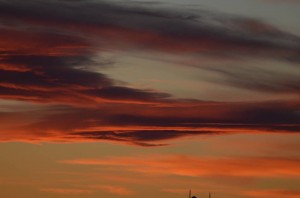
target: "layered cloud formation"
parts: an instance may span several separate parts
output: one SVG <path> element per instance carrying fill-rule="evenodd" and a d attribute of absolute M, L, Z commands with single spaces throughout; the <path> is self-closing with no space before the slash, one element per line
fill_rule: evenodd
<path fill-rule="evenodd" d="M 33 0 L 24 2 L 17 0 L 0 0 L 0 99 L 20 102 L 25 105 L 32 104 L 38 109 L 22 111 L 12 107 L 9 111 L 4 109 L 0 113 L 0 120 L 8 123 L 1 126 L 1 141 L 93 141 L 108 140 L 144 146 L 164 145 L 166 140 L 198 135 L 218 134 L 275 132 L 296 133 L 300 131 L 299 96 L 299 69 L 300 41 L 299 37 L 262 21 L 204 10 L 192 10 L 180 11 L 173 8 L 159 8 L 156 4 L 146 8 L 143 3 L 130 2 L 126 4 L 122 1 L 69 1 L 57 0 L 53 1 Z M 114 66 L 114 62 L 108 62 L 100 57 L 102 53 L 121 51 L 133 53 L 143 52 L 151 54 L 155 52 L 162 55 L 181 57 L 192 60 L 193 64 L 181 65 L 185 67 L 196 67 L 220 75 L 218 79 L 208 79 L 208 81 L 251 92 L 265 92 L 279 96 L 290 96 L 270 101 L 215 101 L 205 101 L 198 99 L 178 98 L 164 91 L 135 86 L 111 77 L 101 71 Z M 270 64 L 250 66 L 236 64 L 253 60 L 272 60 L 283 65 L 274 67 Z M 207 65 L 199 64 L 203 57 L 221 62 L 227 60 L 234 61 L 235 65 Z"/>

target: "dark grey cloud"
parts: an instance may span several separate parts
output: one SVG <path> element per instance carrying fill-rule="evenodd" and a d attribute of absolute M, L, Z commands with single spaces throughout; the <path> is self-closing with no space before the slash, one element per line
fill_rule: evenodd
<path fill-rule="evenodd" d="M 189 136 L 207 135 L 207 134 L 211 135 L 215 133 L 211 132 L 201 131 L 191 131 L 171 130 L 137 130 L 133 131 L 91 131 L 93 132 L 86 131 L 78 132 L 71 134 L 77 137 L 85 138 L 95 140 L 108 140 L 112 141 L 123 142 L 140 146 L 150 147 L 157 146 L 165 146 L 169 144 L 161 143 L 155 143 L 155 141 L 171 140 L 177 138 L 181 138 Z"/>
<path fill-rule="evenodd" d="M 216 80 L 211 79 L 210 82 L 220 83 L 224 83 L 230 86 L 235 87 L 251 90 L 272 93 L 295 94 L 299 94 L 300 86 L 300 70 L 296 67 L 289 65 L 283 65 L 279 70 L 277 66 L 270 63 L 264 63 L 263 61 L 259 64 L 267 64 L 262 66 L 256 67 L 258 66 L 230 66 L 224 65 L 224 67 L 206 67 L 207 70 L 215 72 L 221 74 L 223 77 Z"/>
<path fill-rule="evenodd" d="M 53 88 L 57 88 L 67 86 L 69 85 L 87 87 L 107 86 L 112 85 L 111 80 L 106 77 L 102 74 L 94 72 L 86 71 L 75 67 L 80 66 L 88 65 L 92 64 L 90 55 L 88 53 L 86 56 L 82 55 L 76 56 L 63 56 L 29 55 L 13 55 L 2 58 L 2 63 L 18 67 L 19 66 L 24 66 L 29 70 L 25 72 L 11 71 L 0 70 L 1 82 L 6 83 L 10 83 L 26 87 L 31 85 L 33 86 L 37 86 Z"/>
<path fill-rule="evenodd" d="M 96 141 L 103 140 L 118 141 L 143 146 L 158 146 L 163 141 L 190 136 L 224 133 L 239 129 L 260 130 L 271 132 L 282 132 L 299 133 L 299 105 L 291 102 L 241 103 L 214 103 L 192 100 L 175 100 L 168 94 L 150 90 L 132 88 L 92 69 L 91 66 L 100 68 L 108 66 L 102 62 L 97 62 L 94 57 L 104 49 L 109 48 L 121 50 L 159 50 L 160 52 L 182 54 L 200 54 L 209 55 L 215 58 L 223 57 L 242 58 L 240 57 L 281 59 L 290 63 L 299 63 L 300 43 L 299 38 L 260 21 L 234 16 L 225 15 L 201 10 L 197 13 L 189 11 L 168 10 L 151 7 L 147 8 L 141 4 L 136 4 L 113 1 L 94 1 L 30 0 L 26 1 L 16 0 L 0 0 L 0 98 L 44 103 L 67 104 L 69 106 L 53 112 L 37 112 L 39 119 L 15 129 L 21 131 L 19 139 L 41 139 L 75 141 L 91 139 Z M 262 91 L 299 93 L 299 81 L 296 74 L 279 75 L 275 73 L 276 78 L 272 79 L 268 70 L 232 70 L 224 67 L 211 69 L 227 77 L 224 81 L 234 86 Z"/>
<path fill-rule="evenodd" d="M 102 99 L 125 101 L 155 101 L 160 102 L 161 99 L 166 99 L 171 96 L 169 94 L 159 93 L 149 90 L 145 90 L 130 88 L 122 86 L 116 86 L 114 80 L 110 79 L 106 76 L 100 73 L 85 70 L 79 67 L 90 64 L 90 56 L 52 56 L 22 55 L 14 56 L 14 55 L 3 58 L 3 63 L 17 67 L 18 65 L 27 67 L 28 71 L 0 70 L 0 96 L 5 98 L 29 100 L 30 101 L 48 102 L 59 103 L 68 103 L 68 98 L 71 104 L 74 103 L 74 99 L 82 105 L 91 102 Z"/>
<path fill-rule="evenodd" d="M 300 38 L 257 20 L 200 10 L 196 13 L 188 10 L 181 11 L 154 7 L 146 7 L 141 3 L 118 1 L 62 1 L 30 0 L 25 2 L 20 0 L 0 0 L 0 34 L 4 40 L 11 35 L 17 39 L 24 34 L 24 38 L 19 45 L 12 47 L 15 51 L 3 48 L 1 52 L 1 62 L 17 67 L 24 67 L 31 71 L 22 72 L 1 71 L 2 83 L 9 83 L 16 88 L 8 91 L 14 93 L 24 84 L 22 92 L 30 86 L 53 89 L 62 88 L 69 86 L 85 88 L 87 90 L 76 90 L 72 97 L 77 94 L 110 99 L 163 100 L 170 95 L 162 93 L 156 93 L 150 90 L 140 90 L 117 85 L 113 80 L 102 74 L 78 68 L 94 64 L 101 68 L 102 63 L 94 63 L 92 59 L 95 53 L 104 48 L 127 46 L 126 50 L 134 49 L 157 50 L 174 53 L 195 53 L 225 57 L 277 58 L 298 63 L 298 58 L 300 54 Z M 227 77 L 226 82 L 231 85 L 251 89 L 274 92 L 295 92 L 299 89 L 297 75 L 293 78 L 289 77 L 277 80 L 267 79 L 264 71 L 254 69 L 254 72 L 244 71 L 237 69 L 233 70 L 214 67 L 214 71 L 220 72 Z M 82 48 L 74 55 L 49 55 L 49 51 L 70 48 Z M 20 50 L 26 45 L 31 45 L 31 42 L 37 42 L 32 44 L 36 49 L 29 52 Z M 48 52 L 44 54 L 38 54 L 41 49 Z M 1 87 L 6 98 L 5 90 L 9 87 Z M 251 74 L 259 71 L 258 75 Z M 22 44 L 26 39 L 30 41 Z"/>
<path fill-rule="evenodd" d="M 25 100 L 34 102 L 49 103 L 59 103 L 76 105 L 91 105 L 101 103 L 101 99 L 116 101 L 126 100 L 126 102 L 134 101 L 161 102 L 158 100 L 167 98 L 171 95 L 156 92 L 152 90 L 144 90 L 125 87 L 126 85 L 109 78 L 105 75 L 89 69 L 90 66 L 107 67 L 107 63 L 94 60 L 95 55 L 95 51 L 91 49 L 92 45 L 87 41 L 82 38 L 74 36 L 68 37 L 65 35 L 54 33 L 39 33 L 31 35 L 22 31 L 8 30 L 0 31 L 3 41 L 0 46 L 8 50 L 1 50 L 0 57 L 1 62 L 0 67 L 0 97 L 6 99 Z"/>
<path fill-rule="evenodd" d="M 120 42 L 127 42 L 150 49 L 159 49 L 172 52 L 176 49 L 179 50 L 205 53 L 213 55 L 244 56 L 258 56 L 289 59 L 294 60 L 299 56 L 300 44 L 299 38 L 262 22 L 256 20 L 234 16 L 219 14 L 202 10 L 196 13 L 190 11 L 168 10 L 151 7 L 147 8 L 141 4 L 135 4 L 131 2 L 117 1 L 56 1 L 32 0 L 24 2 L 19 0 L 10 1 L 2 0 L 0 3 L 0 16 L 14 21 L 21 20 L 22 22 L 27 21 L 28 26 L 47 26 L 46 31 L 51 31 L 51 27 L 55 29 L 54 31 L 60 31 L 71 34 L 76 34 L 84 32 L 89 28 L 97 29 L 98 39 L 104 41 L 106 36 L 112 39 L 116 39 Z M 104 33 L 107 27 L 117 32 L 111 36 Z M 126 33 L 131 32 L 132 36 L 128 37 Z M 77 27 L 71 31 L 69 27 Z M 136 40 L 134 36 L 142 38 Z M 145 39 L 148 35 L 149 39 Z"/>
<path fill-rule="evenodd" d="M 95 141 L 110 141 L 121 142 L 135 145 L 140 146 L 150 147 L 157 146 L 166 146 L 170 144 L 163 142 L 168 142 L 171 140 L 189 137 L 196 138 L 194 137 L 201 136 L 224 135 L 234 133 L 233 131 L 245 130 L 262 131 L 272 133 L 300 133 L 300 125 L 296 124 L 295 125 L 265 124 L 233 124 L 235 123 L 227 124 L 207 124 L 203 123 L 201 124 L 197 123 L 198 127 L 194 126 L 194 130 L 191 131 L 182 129 L 176 130 L 167 130 L 169 129 L 161 130 L 162 129 L 156 130 L 136 130 L 128 131 L 124 130 L 108 131 L 82 131 L 69 134 L 65 136 L 70 141 L 76 141 L 76 139 L 90 140 Z M 206 131 L 206 129 L 213 126 L 214 130 Z M 193 127 L 189 128 L 193 129 Z"/>
<path fill-rule="evenodd" d="M 204 102 L 198 106 L 190 107 L 183 107 L 178 104 L 172 108 L 159 106 L 131 104 L 115 105 L 104 105 L 96 109 L 76 108 L 63 108 L 53 111 L 48 115 L 40 115 L 40 120 L 30 124 L 20 126 L 20 129 L 31 132 L 19 139 L 30 137 L 30 134 L 38 140 L 46 137 L 55 141 L 61 140 L 73 142 L 80 141 L 109 141 L 120 142 L 142 146 L 160 146 L 164 145 L 171 140 L 187 137 L 195 137 L 203 135 L 224 135 L 246 131 L 256 133 L 256 132 L 275 133 L 300 133 L 300 123 L 299 104 L 292 105 L 284 103 L 218 103 L 207 112 L 207 110 L 202 110 L 201 105 L 208 105 Z M 211 115 L 220 112 L 216 117 Z"/>
<path fill-rule="evenodd" d="M 157 93 L 150 90 L 144 90 L 131 88 L 118 86 L 111 86 L 109 87 L 105 87 L 100 89 L 88 90 L 83 93 L 85 93 L 98 97 L 103 98 L 125 100 L 123 101 L 129 100 L 129 101 L 133 99 L 144 101 L 154 101 L 156 98 L 158 101 L 169 98 L 172 95 L 165 93 Z"/>

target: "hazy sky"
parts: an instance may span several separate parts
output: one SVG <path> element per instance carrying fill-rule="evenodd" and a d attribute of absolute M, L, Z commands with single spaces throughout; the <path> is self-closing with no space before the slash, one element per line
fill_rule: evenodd
<path fill-rule="evenodd" d="M 179 198 L 188 196 L 189 188 L 199 197 L 208 197 L 209 191 L 214 197 L 227 198 L 299 197 L 300 173 L 300 97 L 300 49 L 299 0 L 159 0 L 113 1 L 91 0 L 0 0 L 0 197 L 50 198 L 75 197 L 81 198 L 112 197 Z"/>

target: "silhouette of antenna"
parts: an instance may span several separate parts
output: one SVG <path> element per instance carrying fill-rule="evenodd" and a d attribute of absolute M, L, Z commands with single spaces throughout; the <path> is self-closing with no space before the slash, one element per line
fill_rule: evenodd
<path fill-rule="evenodd" d="M 192 193 L 190 188 L 189 193 L 189 198 L 198 198 L 196 196 L 192 196 Z M 209 198 L 211 198 L 211 192 L 209 192 Z"/>
<path fill-rule="evenodd" d="M 191 193 L 191 189 L 189 192 L 189 198 L 198 198 L 196 196 L 192 196 Z"/>

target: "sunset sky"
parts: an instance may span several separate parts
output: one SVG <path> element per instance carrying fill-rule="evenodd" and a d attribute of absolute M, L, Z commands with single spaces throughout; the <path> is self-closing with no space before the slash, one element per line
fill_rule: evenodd
<path fill-rule="evenodd" d="M 300 198 L 300 192 L 300 1 L 295 0 L 49 0 L 0 0 L 0 198 L 7 198 L 161 198 L 188 198 L 189 188 L 198 198 L 207 197 L 209 191 L 216 198 Z"/>

